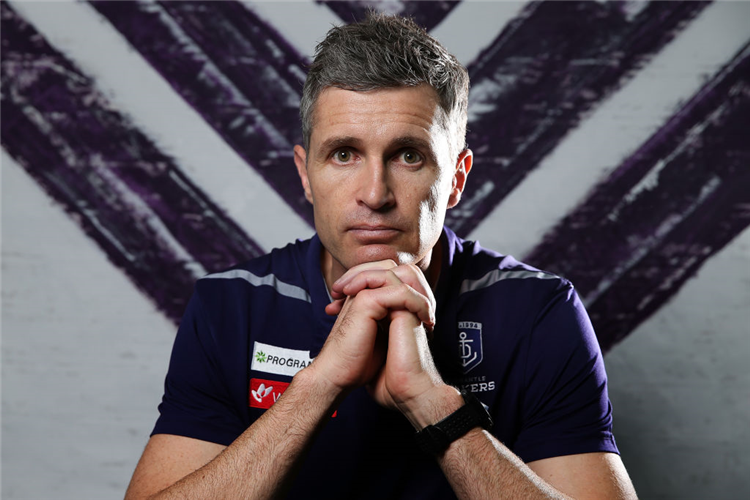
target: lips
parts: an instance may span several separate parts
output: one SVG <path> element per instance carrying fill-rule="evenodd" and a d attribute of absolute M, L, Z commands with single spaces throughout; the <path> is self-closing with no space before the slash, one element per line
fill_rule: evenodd
<path fill-rule="evenodd" d="M 362 243 L 384 243 L 389 241 L 399 235 L 401 231 L 398 229 L 390 226 L 378 225 L 369 225 L 364 224 L 354 226 L 348 229 L 349 233 Z"/>

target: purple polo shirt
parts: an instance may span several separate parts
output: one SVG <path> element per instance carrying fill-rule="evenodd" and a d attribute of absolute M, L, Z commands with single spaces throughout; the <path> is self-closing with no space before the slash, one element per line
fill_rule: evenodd
<path fill-rule="evenodd" d="M 480 247 L 478 243 L 461 240 L 446 227 L 441 242 L 444 251 L 441 273 L 435 292 L 437 303 L 437 324 L 431 346 L 438 370 L 447 382 L 470 391 L 489 407 L 494 419 L 493 434 L 526 462 L 557 456 L 591 452 L 618 452 L 611 430 L 612 418 L 602 355 L 585 309 L 568 281 Z M 336 320 L 323 312 L 329 298 L 320 269 L 321 243 L 317 236 L 307 241 L 299 241 L 221 273 L 199 279 L 177 334 L 154 433 L 174 434 L 229 445 L 279 397 L 294 375 L 318 354 Z M 414 430 L 401 414 L 378 407 L 363 388 L 350 394 L 316 438 L 292 484 L 288 498 L 324 495 L 328 498 L 456 498 L 434 458 L 422 454 L 413 441 Z"/>

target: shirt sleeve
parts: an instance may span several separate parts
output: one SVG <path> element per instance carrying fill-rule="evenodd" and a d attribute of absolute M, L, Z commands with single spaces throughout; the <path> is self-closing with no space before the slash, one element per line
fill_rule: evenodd
<path fill-rule="evenodd" d="M 230 392 L 222 368 L 215 339 L 202 308 L 198 294 L 194 293 L 187 307 L 177 333 L 165 382 L 164 394 L 159 409 L 160 415 L 151 434 L 170 434 L 184 436 L 229 446 L 246 427 L 232 402 Z"/>
<path fill-rule="evenodd" d="M 522 425 L 513 450 L 526 462 L 552 457 L 592 452 L 610 452 L 619 453 L 612 432 L 612 410 L 607 391 L 607 378 L 599 345 L 592 326 L 584 307 L 572 286 L 566 282 L 557 292 L 538 317 L 533 330 L 527 338 L 528 345 L 525 367 L 525 391 L 522 401 Z"/>

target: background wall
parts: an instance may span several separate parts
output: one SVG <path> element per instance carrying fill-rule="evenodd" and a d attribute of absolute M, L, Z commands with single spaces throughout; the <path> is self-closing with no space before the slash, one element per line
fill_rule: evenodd
<path fill-rule="evenodd" d="M 2 497 L 8 499 L 121 498 L 155 419 L 176 322 L 197 277 L 311 233 L 310 216 L 291 164 L 291 146 L 300 139 L 296 116 L 300 86 L 312 48 L 330 26 L 361 16 L 364 4 L 305 2 L 248 3 L 2 2 Z M 750 151 L 750 2 L 372 2 L 385 11 L 410 13 L 461 59 L 472 75 L 469 143 L 478 158 L 462 204 L 449 213 L 449 223 L 458 233 L 572 279 L 586 303 L 606 354 L 617 440 L 641 498 L 748 498 L 750 494 L 750 376 L 745 366 L 750 353 Z"/>

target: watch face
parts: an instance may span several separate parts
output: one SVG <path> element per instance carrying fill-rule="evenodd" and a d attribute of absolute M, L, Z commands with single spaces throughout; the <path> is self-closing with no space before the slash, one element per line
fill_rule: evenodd
<path fill-rule="evenodd" d="M 473 407 L 474 411 L 478 418 L 478 425 L 488 430 L 493 424 L 492 418 L 489 412 L 489 408 L 471 393 L 462 391 L 462 396 L 463 396 L 467 406 Z"/>

